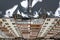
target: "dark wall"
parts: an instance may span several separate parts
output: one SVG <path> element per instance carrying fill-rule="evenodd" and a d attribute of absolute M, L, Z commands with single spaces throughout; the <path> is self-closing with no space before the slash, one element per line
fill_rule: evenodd
<path fill-rule="evenodd" d="M 43 8 L 47 9 L 45 10 L 50 10 L 54 12 L 56 12 L 54 11 L 58 8 L 59 4 L 59 0 L 43 0 Z"/>
<path fill-rule="evenodd" d="M 39 2 L 32 8 L 32 12 L 37 11 L 41 8 L 44 9 L 46 9 L 48 12 L 50 10 L 54 12 L 52 13 L 54 13 L 56 9 L 57 9 L 59 4 L 59 0 L 43 0 L 43 2 Z M 12 7 L 17 4 L 20 6 L 18 7 L 20 11 L 24 11 L 24 8 L 22 8 L 19 2 L 24 1 L 22 0 L 0 0 L 0 11 L 2 11 L 2 15 L 0 13 L 0 16 L 2 16 L 5 14 L 5 10 L 6 10 Z M 28 13 L 28 12 L 27 11 L 27 13 Z"/>
<path fill-rule="evenodd" d="M 2 16 L 4 15 L 6 10 L 11 8 L 15 5 L 18 4 L 18 0 L 0 0 L 0 11 L 2 11 L 2 14 L 0 14 L 0 17 L 4 17 Z"/>
<path fill-rule="evenodd" d="M 50 10 L 54 12 L 56 12 L 54 11 L 58 8 L 59 4 L 59 0 L 43 0 L 43 2 L 39 2 L 32 8 L 34 12 L 36 9 L 38 12 L 39 8 L 45 9 L 49 11 Z"/>

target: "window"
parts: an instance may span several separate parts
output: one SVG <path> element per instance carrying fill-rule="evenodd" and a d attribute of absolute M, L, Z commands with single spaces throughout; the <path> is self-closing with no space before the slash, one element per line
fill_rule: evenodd
<path fill-rule="evenodd" d="M 44 23 L 47 24 L 49 23 Z"/>
<path fill-rule="evenodd" d="M 50 21 L 50 19 L 47 19 L 47 21 Z"/>
<path fill-rule="evenodd" d="M 4 24 L 8 25 L 10 24 L 6 23 Z"/>
<path fill-rule="evenodd" d="M 47 26 L 42 26 L 45 27 Z"/>
<path fill-rule="evenodd" d="M 54 26 L 56 26 L 55 24 Z"/>
<path fill-rule="evenodd" d="M 9 29 L 12 30 L 12 28 Z"/>
<path fill-rule="evenodd" d="M 14 25 L 15 25 L 15 23 L 11 23 Z"/>
<path fill-rule="evenodd" d="M 11 27 L 9 26 L 8 26 L 9 28 Z"/>
<path fill-rule="evenodd" d="M 16 27 L 15 25 L 14 27 Z"/>
<path fill-rule="evenodd" d="M 60 19 L 59 20 L 60 22 Z"/>
<path fill-rule="evenodd" d="M 2 24 L 1 20 L 0 23 L 1 24 Z"/>
<path fill-rule="evenodd" d="M 56 24 L 54 22 L 51 24 Z"/>
<path fill-rule="evenodd" d="M 51 25 L 50 27 L 52 27 Z"/>
<path fill-rule="evenodd" d="M 55 19 L 56 22 L 58 19 Z"/>
<path fill-rule="evenodd" d="M 5 21 L 7 20 L 3 19 L 4 22 L 7 22 Z"/>

